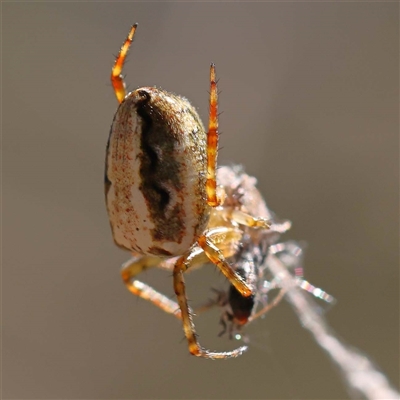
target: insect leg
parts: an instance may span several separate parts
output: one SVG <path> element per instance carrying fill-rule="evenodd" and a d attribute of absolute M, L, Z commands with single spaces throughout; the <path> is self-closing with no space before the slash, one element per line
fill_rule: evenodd
<path fill-rule="evenodd" d="M 278 305 L 283 298 L 285 294 L 285 290 L 281 289 L 278 294 L 273 300 L 273 301 L 264 306 L 264 307 L 249 318 L 249 322 L 251 322 L 260 317 L 268 312 L 273 308 Z"/>

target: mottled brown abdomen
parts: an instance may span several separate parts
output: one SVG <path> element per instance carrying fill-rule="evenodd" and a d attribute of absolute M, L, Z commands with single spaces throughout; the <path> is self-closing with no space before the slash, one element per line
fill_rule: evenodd
<path fill-rule="evenodd" d="M 207 150 L 207 140 L 204 128 L 196 111 L 185 98 L 155 88 L 145 87 L 130 93 L 120 105 L 116 113 L 112 124 L 107 148 L 105 180 L 107 208 L 115 242 L 126 249 L 144 254 L 164 256 L 181 255 L 193 245 L 206 228 L 210 211 L 206 198 Z"/>

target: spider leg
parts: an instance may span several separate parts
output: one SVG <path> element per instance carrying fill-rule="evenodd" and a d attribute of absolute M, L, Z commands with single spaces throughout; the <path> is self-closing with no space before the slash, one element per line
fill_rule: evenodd
<path fill-rule="evenodd" d="M 335 298 L 323 290 L 313 285 L 304 279 L 303 275 L 304 273 L 302 265 L 303 257 L 303 247 L 297 243 L 289 240 L 288 242 L 278 243 L 270 247 L 270 253 L 274 255 L 282 261 L 284 265 L 286 265 L 289 271 L 295 275 L 296 282 L 300 288 L 312 294 L 316 298 L 320 299 L 331 305 L 335 304 L 336 300 Z M 271 283 L 279 287 L 279 283 L 274 279 Z"/>
<path fill-rule="evenodd" d="M 218 143 L 218 95 L 216 78 L 215 65 L 211 63 L 210 72 L 210 87 L 209 110 L 209 124 L 207 136 L 207 180 L 206 184 L 207 202 L 211 207 L 215 207 L 221 204 L 222 201 L 217 192 L 216 171 L 217 165 Z"/>
<path fill-rule="evenodd" d="M 222 251 L 216 245 L 213 240 L 213 236 L 215 236 L 215 231 L 216 230 L 212 229 L 208 231 L 198 239 L 198 245 L 202 248 L 209 259 L 212 263 L 216 265 L 234 287 L 240 292 L 242 296 L 247 297 L 253 295 L 253 290 L 246 282 L 229 264 L 226 260 Z M 228 232 L 236 230 L 233 228 L 223 228 Z"/>
<path fill-rule="evenodd" d="M 138 24 L 134 24 L 131 28 L 129 33 L 121 48 L 113 66 L 111 74 L 111 82 L 116 96 L 119 103 L 123 101 L 126 95 L 126 86 L 122 74 L 122 70 L 125 60 L 127 54 L 130 46 L 133 40 L 134 35 Z"/>
<path fill-rule="evenodd" d="M 336 303 L 336 299 L 334 297 L 323 290 L 319 288 L 312 285 L 312 284 L 305 280 L 298 277 L 296 277 L 296 281 L 299 287 L 313 295 L 314 297 L 322 300 L 329 304 L 328 305 L 328 306 L 332 306 Z"/>
<path fill-rule="evenodd" d="M 122 265 L 121 275 L 124 282 L 129 291 L 135 295 L 145 300 L 149 301 L 162 310 L 177 317 L 179 319 L 181 319 L 181 313 L 179 309 L 179 305 L 175 302 L 145 283 L 141 281 L 134 279 L 138 274 L 152 267 L 159 267 L 161 262 L 160 258 L 148 256 L 145 256 L 140 258 L 133 258 L 129 260 Z"/>
<path fill-rule="evenodd" d="M 223 217 L 227 220 L 232 220 L 238 223 L 238 224 L 253 228 L 270 229 L 272 224 L 266 219 L 261 217 L 255 217 L 243 211 L 235 209 L 227 208 L 221 211 Z"/>
<path fill-rule="evenodd" d="M 121 275 L 124 282 L 129 291 L 135 295 L 151 302 L 159 308 L 168 313 L 174 315 L 180 319 L 181 315 L 178 304 L 142 281 L 135 279 L 137 275 L 148 269 L 155 267 L 172 272 L 174 268 L 177 258 L 172 258 L 162 259 L 158 257 L 150 256 L 144 256 L 140 258 L 133 257 L 122 265 Z M 232 228 L 227 228 L 223 227 L 213 229 L 213 239 L 220 247 L 223 254 L 227 257 L 233 255 L 236 250 L 236 244 L 241 238 L 242 234 L 240 230 Z M 201 247 L 196 246 L 191 249 L 191 266 L 190 271 L 200 267 L 210 261 L 206 254 Z"/>
<path fill-rule="evenodd" d="M 213 352 L 201 347 L 198 341 L 192 317 L 192 314 L 188 305 L 183 274 L 191 266 L 192 258 L 190 250 L 187 254 L 179 258 L 176 263 L 174 269 L 174 288 L 181 311 L 184 332 L 187 339 L 190 353 L 196 356 L 212 359 L 225 359 L 240 356 L 248 347 L 241 347 L 229 352 Z"/>
<path fill-rule="evenodd" d="M 188 304 L 183 273 L 187 271 L 193 264 L 194 253 L 193 249 L 178 259 L 174 268 L 174 288 L 181 311 L 184 331 L 187 339 L 190 353 L 196 356 L 213 359 L 223 359 L 237 357 L 247 350 L 246 346 L 227 352 L 212 352 L 200 346 L 197 337 L 191 313 Z M 244 280 L 229 264 L 224 257 L 224 252 L 214 243 L 214 239 L 217 244 L 226 243 L 227 238 L 233 239 L 236 235 L 240 239 L 241 233 L 237 228 L 219 227 L 208 231 L 198 239 L 198 243 L 211 262 L 216 265 L 227 278 L 232 285 L 245 297 L 253 295 L 252 289 Z"/>

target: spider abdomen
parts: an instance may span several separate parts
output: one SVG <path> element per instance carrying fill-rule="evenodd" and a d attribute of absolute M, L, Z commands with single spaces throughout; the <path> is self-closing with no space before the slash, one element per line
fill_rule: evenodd
<path fill-rule="evenodd" d="M 206 197 L 207 151 L 207 139 L 204 128 L 196 111 L 185 98 L 151 87 L 144 87 L 128 94 L 117 110 L 111 128 L 107 149 L 105 179 L 107 208 L 115 242 L 128 250 L 150 255 L 165 256 L 181 255 L 191 247 L 205 230 L 208 222 L 210 210 Z"/>

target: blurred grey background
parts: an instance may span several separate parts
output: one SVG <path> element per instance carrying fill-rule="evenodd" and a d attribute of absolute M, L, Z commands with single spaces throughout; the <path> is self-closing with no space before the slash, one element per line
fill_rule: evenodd
<path fill-rule="evenodd" d="M 140 23 L 125 71 L 131 89 L 154 84 L 188 97 L 207 121 L 209 63 L 216 62 L 220 91 L 221 163 L 243 163 L 248 173 L 255 175 L 270 207 L 282 217 L 293 220 L 293 231 L 283 237 L 307 241 L 305 278 L 335 296 L 340 301 L 326 316 L 341 338 L 368 354 L 397 386 L 399 382 L 398 141 L 399 41 L 398 3 L 102 3 L 3 3 L 3 76 L 2 87 L 3 113 L 3 350 L 3 398 L 51 399 L 82 398 L 251 399 L 344 399 L 348 396 L 335 369 L 300 325 L 288 304 L 282 304 L 247 330 L 251 341 L 249 352 L 239 359 L 213 362 L 189 356 L 179 321 L 129 294 L 120 280 L 119 266 L 130 256 L 113 245 L 105 209 L 103 191 L 103 162 L 108 132 L 117 104 L 108 80 L 113 60 L 132 23 Z M 228 349 L 239 345 L 219 337 L 218 310 L 195 319 L 203 345 L 215 349 Z M 190 295 L 195 303 L 212 295 L 209 289 L 223 284 L 223 279 L 208 266 L 188 277 Z M 173 294 L 171 277 L 158 269 L 142 277 L 169 295 Z"/>

